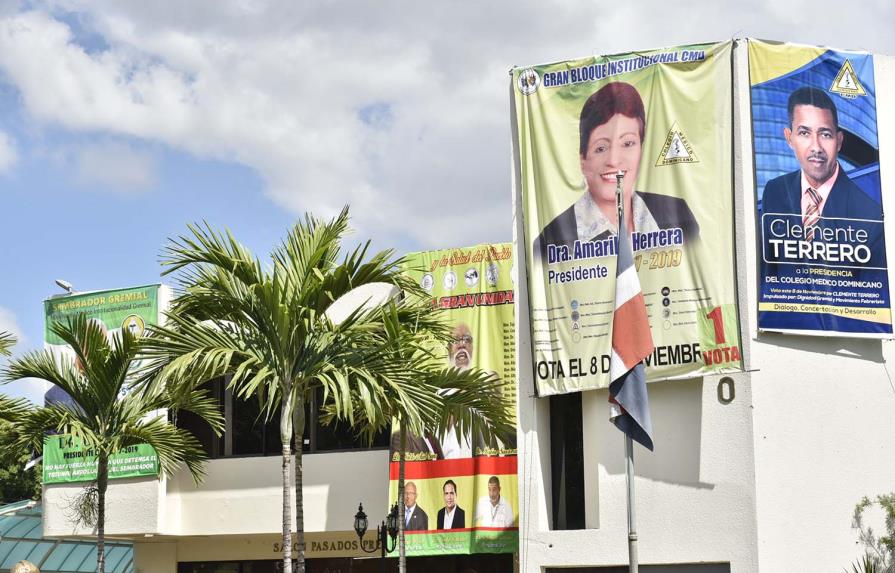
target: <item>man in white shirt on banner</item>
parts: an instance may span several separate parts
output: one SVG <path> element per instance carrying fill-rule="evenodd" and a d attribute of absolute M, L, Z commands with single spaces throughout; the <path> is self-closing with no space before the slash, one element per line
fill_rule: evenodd
<path fill-rule="evenodd" d="M 476 507 L 475 518 L 476 526 L 481 527 L 507 528 L 513 526 L 515 521 L 512 508 L 507 500 L 501 496 L 501 489 L 500 482 L 497 476 L 491 476 L 488 481 L 488 495 L 484 496 L 478 500 Z"/>

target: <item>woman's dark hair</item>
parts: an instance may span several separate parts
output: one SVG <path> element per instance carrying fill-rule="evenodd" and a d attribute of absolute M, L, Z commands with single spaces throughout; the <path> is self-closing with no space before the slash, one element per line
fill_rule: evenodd
<path fill-rule="evenodd" d="M 612 82 L 604 86 L 590 96 L 582 106 L 579 123 L 580 143 L 579 153 L 583 158 L 586 154 L 589 138 L 594 129 L 607 122 L 616 114 L 621 114 L 630 118 L 639 120 L 640 128 L 639 134 L 642 142 L 645 131 L 645 112 L 642 100 L 636 89 L 630 84 L 623 82 Z"/>

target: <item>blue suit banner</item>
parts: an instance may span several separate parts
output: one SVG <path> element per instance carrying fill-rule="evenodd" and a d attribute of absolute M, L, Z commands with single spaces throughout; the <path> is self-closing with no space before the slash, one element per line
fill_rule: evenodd
<path fill-rule="evenodd" d="M 821 335 L 891 337 L 892 327 L 881 193 L 873 58 L 870 54 L 749 40 L 749 59 L 758 214 L 759 254 L 758 325 L 759 329 Z"/>

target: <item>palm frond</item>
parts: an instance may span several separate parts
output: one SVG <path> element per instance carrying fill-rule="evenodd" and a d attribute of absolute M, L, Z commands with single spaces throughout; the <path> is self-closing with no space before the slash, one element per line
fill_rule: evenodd
<path fill-rule="evenodd" d="M 29 401 L 23 398 L 13 398 L 0 394 L 0 421 L 14 423 L 21 419 L 33 410 L 33 407 Z"/>
<path fill-rule="evenodd" d="M 0 332 L 0 355 L 7 356 L 11 355 L 11 348 L 15 345 L 17 341 L 14 335 L 10 333 L 6 332 Z"/>

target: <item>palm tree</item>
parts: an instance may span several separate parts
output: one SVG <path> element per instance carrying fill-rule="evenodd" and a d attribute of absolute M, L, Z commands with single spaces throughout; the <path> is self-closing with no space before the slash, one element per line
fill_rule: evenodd
<path fill-rule="evenodd" d="M 205 454 L 197 439 L 187 431 L 177 428 L 161 416 L 151 416 L 161 408 L 191 411 L 208 421 L 219 433 L 223 426 L 215 402 L 198 390 L 176 396 L 162 386 L 139 392 L 131 388 L 138 341 L 127 329 L 122 329 L 110 341 L 97 323 L 80 314 L 65 322 L 53 324 L 50 329 L 73 350 L 77 360 L 57 356 L 48 350 L 32 352 L 12 361 L 0 371 L 4 383 L 30 376 L 56 384 L 72 398 L 72 404 L 55 404 L 35 410 L 17 421 L 17 445 L 42 452 L 45 431 L 55 431 L 73 436 L 85 449 L 95 450 L 97 457 L 96 504 L 97 572 L 105 572 L 105 500 L 108 483 L 109 457 L 129 447 L 145 443 L 155 448 L 162 472 L 169 477 L 184 463 L 196 481 L 202 477 Z"/>
<path fill-rule="evenodd" d="M 161 256 L 165 274 L 176 272 L 180 293 L 171 306 L 167 326 L 154 328 L 146 344 L 146 355 L 159 384 L 175 378 L 186 387 L 223 374 L 232 374 L 230 386 L 240 397 L 259 396 L 268 417 L 279 408 L 282 461 L 282 527 L 283 571 L 292 571 L 292 519 L 289 489 L 293 442 L 295 446 L 295 515 L 298 543 L 296 570 L 305 573 L 305 554 L 303 540 L 302 449 L 305 411 L 313 393 L 322 388 L 325 402 L 337 404 L 343 417 L 353 419 L 355 403 L 351 399 L 351 389 L 368 396 L 383 380 L 402 385 L 399 366 L 377 357 L 377 333 L 384 329 L 377 313 L 355 311 L 335 325 L 326 314 L 337 298 L 364 284 L 385 283 L 408 289 L 418 288 L 400 271 L 401 261 L 385 250 L 368 257 L 369 241 L 341 256 L 341 240 L 348 230 L 348 208 L 332 220 L 322 221 L 310 216 L 293 226 L 284 241 L 273 249 L 267 267 L 228 232 L 220 233 L 208 226 L 189 226 L 190 234 L 171 241 Z"/>
<path fill-rule="evenodd" d="M 398 302 L 390 302 L 379 310 L 383 329 L 371 336 L 379 339 L 376 344 L 380 350 L 371 356 L 370 360 L 381 360 L 392 375 L 371 386 L 359 385 L 351 389 L 349 396 L 351 407 L 345 408 L 344 403 L 334 401 L 324 407 L 324 423 L 342 419 L 371 441 L 378 432 L 397 421 L 399 429 L 399 454 L 398 503 L 403 504 L 406 442 L 407 431 L 423 436 L 428 431 L 441 435 L 451 428 L 459 435 L 473 435 L 474 430 L 487 443 L 493 443 L 498 436 L 505 436 L 515 431 L 510 405 L 502 398 L 504 382 L 492 374 L 478 369 L 461 370 L 444 366 L 443 350 L 451 339 L 450 327 L 442 320 L 443 315 L 434 310 L 426 299 L 420 296 L 409 296 Z M 406 550 L 403 519 L 399 519 L 399 573 L 406 572 Z"/>
<path fill-rule="evenodd" d="M 5 356 L 10 356 L 10 349 L 15 345 L 16 341 L 15 337 L 11 334 L 7 332 L 0 332 L 0 355 Z"/>

